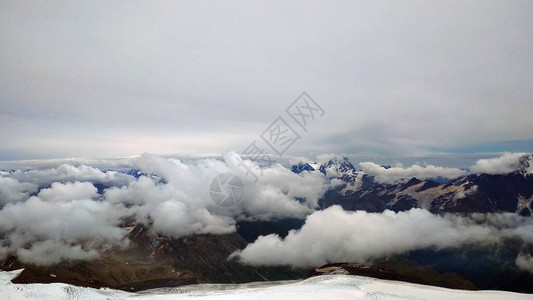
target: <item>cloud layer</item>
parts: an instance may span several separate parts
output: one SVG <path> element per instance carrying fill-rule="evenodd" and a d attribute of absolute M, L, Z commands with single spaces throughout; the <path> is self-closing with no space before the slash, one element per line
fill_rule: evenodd
<path fill-rule="evenodd" d="M 25 171 L 19 170 L 9 173 L 3 176 L 15 179 L 21 182 L 26 182 L 35 184 L 42 187 L 50 185 L 55 182 L 63 182 L 86 181 L 95 183 L 99 183 L 107 185 L 114 185 L 121 186 L 130 182 L 133 178 L 130 176 L 114 171 L 102 171 L 99 169 L 91 166 L 83 165 L 78 165 L 62 164 L 58 166 L 44 169 L 26 170 Z"/>
<path fill-rule="evenodd" d="M 396 167 L 386 168 L 372 162 L 362 162 L 360 165 L 365 173 L 373 177 L 377 182 L 391 184 L 403 179 L 409 179 L 414 177 L 423 180 L 433 178 L 442 177 L 452 179 L 465 175 L 468 171 L 455 168 L 449 168 L 430 165 L 424 166 L 416 165 L 416 164 L 406 168 L 400 167 Z"/>
<path fill-rule="evenodd" d="M 494 158 L 485 159 L 481 159 L 476 162 L 471 168 L 471 172 L 479 174 L 486 174 L 497 175 L 506 174 L 522 169 L 525 173 L 533 174 L 533 155 L 524 153 L 504 153 L 502 156 Z"/>
<path fill-rule="evenodd" d="M 98 249 L 107 245 L 124 246 L 128 244 L 123 238 L 125 232 L 117 226 L 121 212 L 107 202 L 100 202 L 82 198 L 61 202 L 49 202 L 38 197 L 32 197 L 27 200 L 8 204 L 0 212 L 0 228 L 2 235 L 0 250 L 0 258 L 10 254 L 17 256 L 21 261 L 39 264 L 51 264 L 66 260 L 77 260 L 92 259 L 98 257 Z"/>
<path fill-rule="evenodd" d="M 300 230 L 293 230 L 283 239 L 274 234 L 258 237 L 256 241 L 248 245 L 245 249 L 234 252 L 230 258 L 235 258 L 244 263 L 255 265 L 289 265 L 295 267 L 312 267 L 334 262 L 367 262 L 380 257 L 404 253 L 411 250 L 427 248 L 440 248 L 457 247 L 468 244 L 493 244 L 500 243 L 506 238 L 519 238 L 525 243 L 533 243 L 532 235 L 529 231 L 533 225 L 533 220 L 519 217 L 513 214 L 475 215 L 469 218 L 452 215 L 439 216 L 422 209 L 413 209 L 409 211 L 396 213 L 391 211 L 380 213 L 368 213 L 364 211 L 345 211 L 339 206 L 334 206 L 322 211 L 318 211 L 308 216 L 304 225 Z M 530 261 L 521 256 L 517 258 L 517 265 L 526 269 Z"/>
<path fill-rule="evenodd" d="M 117 171 L 104 171 L 90 166 L 68 164 L 31 170 L 3 171 L 0 175 L 0 256 L 17 255 L 22 261 L 43 264 L 51 264 L 66 260 L 92 259 L 97 257 L 100 249 L 112 246 L 122 247 L 128 245 L 122 225 L 126 219 L 151 225 L 155 231 L 173 237 L 179 237 L 191 234 L 222 234 L 234 232 L 238 220 L 265 220 L 285 218 L 307 218 L 305 226 L 299 231 L 292 231 L 285 240 L 273 235 L 260 238 L 237 255 L 243 262 L 255 264 L 290 264 L 296 266 L 316 265 L 330 261 L 348 260 L 363 261 L 377 257 L 427 247 L 450 247 L 479 242 L 499 242 L 505 237 L 517 237 L 533 245 L 533 223 L 508 215 L 473 216 L 469 218 L 435 216 L 424 210 L 412 210 L 408 212 L 375 214 L 363 212 L 346 212 L 337 207 L 318 212 L 318 201 L 328 189 L 338 184 L 338 180 L 328 178 L 318 171 L 295 174 L 279 163 L 263 169 L 231 151 L 219 159 L 205 158 L 188 161 L 148 154 L 132 159 L 130 167 L 140 170 L 141 176 L 137 178 Z M 431 166 L 396 167 L 387 169 L 369 162 L 361 164 L 365 173 L 374 177 L 377 182 L 390 183 L 407 178 L 455 177 L 465 174 L 464 170 Z M 211 182 L 219 173 L 235 173 L 242 179 L 244 190 L 243 199 L 236 207 L 220 208 L 210 199 L 209 190 Z M 523 161 L 523 154 L 506 154 L 500 158 L 478 161 L 476 168 L 496 173 L 516 169 L 518 162 Z M 530 260 L 524 255 L 517 259 L 517 265 L 526 268 Z M 475 186 L 464 193 L 473 192 Z M 458 193 L 457 198 L 466 196 Z"/>
<path fill-rule="evenodd" d="M 480 159 L 467 170 L 456 168 L 450 168 L 431 165 L 422 166 L 418 164 L 414 164 L 408 167 L 398 166 L 387 168 L 379 165 L 373 162 L 363 162 L 359 164 L 364 172 L 368 175 L 374 177 L 374 180 L 381 183 L 392 184 L 401 180 L 410 179 L 414 177 L 421 180 L 441 177 L 449 179 L 454 179 L 467 174 L 479 174 L 502 175 L 518 171 L 528 174 L 533 174 L 533 155 L 525 153 L 504 153 L 500 156 L 492 158 Z"/>
<path fill-rule="evenodd" d="M 430 152 L 436 148 L 453 148 L 481 143 L 532 138 L 533 50 L 533 3 L 529 1 L 412 1 L 399 3 L 387 1 L 310 1 L 217 2 L 208 4 L 202 1 L 160 1 L 155 5 L 102 1 L 60 3 L 0 1 L 2 49 L 0 59 L 0 160 L 60 157 L 113 157 L 150 152 L 162 154 L 239 151 L 249 145 L 304 89 L 326 110 L 325 117 L 288 151 L 298 156 L 333 151 L 396 157 Z"/>
<path fill-rule="evenodd" d="M 244 161 L 234 153 L 227 153 L 222 160 L 210 159 L 200 159 L 187 163 L 175 159 L 146 154 L 134 160 L 131 167 L 139 169 L 144 175 L 137 178 L 114 171 L 104 171 L 88 166 L 63 164 L 58 167 L 24 171 L 3 172 L 0 177 L 0 256 L 17 255 L 22 261 L 40 264 L 51 264 L 66 260 L 92 259 L 98 257 L 98 250 L 103 247 L 127 245 L 125 230 L 120 227 L 126 218 L 133 218 L 138 222 L 152 225 L 155 231 L 169 236 L 176 237 L 192 234 L 222 234 L 234 232 L 237 219 L 303 218 L 316 208 L 318 200 L 327 189 L 327 182 L 321 173 L 295 174 L 278 164 L 263 169 L 249 161 Z M 211 180 L 221 173 L 228 172 L 239 174 L 244 184 L 243 201 L 237 206 L 229 208 L 218 207 L 210 200 L 209 189 Z M 240 166 L 244 163 L 250 165 L 251 170 L 261 178 L 257 181 Z M 104 192 L 99 194 L 95 184 L 104 185 Z"/>

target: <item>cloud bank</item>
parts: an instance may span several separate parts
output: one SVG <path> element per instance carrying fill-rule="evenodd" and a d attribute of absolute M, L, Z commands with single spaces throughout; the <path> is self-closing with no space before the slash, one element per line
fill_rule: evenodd
<path fill-rule="evenodd" d="M 32 194 L 30 193 L 36 192 L 38 188 L 35 184 L 27 182 L 20 182 L 16 179 L 8 178 L 0 176 L 0 206 L 10 202 L 15 202 L 26 199 Z"/>
<path fill-rule="evenodd" d="M 57 167 L 25 171 L 2 172 L 0 179 L 0 258 L 15 254 L 21 261 L 43 265 L 57 263 L 64 260 L 80 260 L 97 258 L 100 249 L 112 246 L 127 246 L 126 233 L 121 227 L 126 219 L 134 218 L 137 222 L 152 225 L 156 232 L 173 237 L 179 237 L 191 234 L 224 234 L 234 232 L 236 221 L 240 219 L 303 218 L 313 212 L 327 187 L 327 182 L 322 174 L 295 174 L 278 164 L 262 169 L 248 161 L 243 161 L 236 153 L 227 153 L 222 160 L 210 159 L 200 159 L 186 163 L 178 159 L 146 154 L 132 161 L 131 167 L 141 170 L 143 175 L 138 178 L 115 171 L 104 171 L 88 166 L 63 164 Z M 243 201 L 237 206 L 230 208 L 217 207 L 210 199 L 209 188 L 211 180 L 221 173 L 232 172 L 241 177 L 244 184 Z M 250 164 L 251 170 L 261 176 L 257 182 L 240 167 L 242 163 Z M 94 184 L 103 184 L 105 188 L 100 194 Z"/>
<path fill-rule="evenodd" d="M 368 175 L 374 177 L 374 180 L 380 183 L 391 184 L 395 183 L 401 180 L 409 179 L 414 177 L 421 180 L 429 179 L 439 177 L 450 179 L 454 179 L 467 174 L 478 174 L 501 175 L 508 174 L 519 170 L 525 174 L 533 174 L 533 155 L 524 153 L 503 153 L 502 155 L 494 158 L 480 159 L 472 166 L 467 170 L 456 168 L 450 168 L 431 165 L 422 166 L 415 164 L 409 167 L 398 166 L 387 168 L 372 162 L 363 162 L 359 164 L 364 172 Z"/>
<path fill-rule="evenodd" d="M 123 239 L 125 231 L 117 226 L 122 212 L 107 202 L 100 202 L 89 199 L 79 199 L 61 202 L 49 202 L 38 197 L 31 197 L 27 200 L 7 204 L 0 212 L 0 230 L 2 234 L 0 250 L 0 258 L 9 255 L 15 255 L 24 262 L 47 265 L 57 263 L 64 260 L 77 260 L 92 259 L 98 257 L 98 248 L 114 245 L 121 246 L 127 245 L 127 241 Z"/>
<path fill-rule="evenodd" d="M 432 178 L 441 177 L 452 179 L 465 175 L 467 171 L 456 168 L 452 168 L 440 167 L 432 165 L 422 166 L 416 164 L 406 168 L 398 166 L 389 168 L 386 168 L 372 162 L 362 162 L 360 165 L 365 173 L 374 177 L 375 180 L 380 183 L 392 184 L 403 179 L 417 178 L 421 180 Z"/>
<path fill-rule="evenodd" d="M 399 213 L 370 214 L 365 212 L 346 212 L 336 207 L 317 212 L 318 202 L 328 189 L 338 184 L 338 180 L 328 178 L 318 171 L 295 174 L 279 163 L 263 169 L 231 151 L 219 159 L 205 158 L 189 161 L 146 154 L 131 160 L 130 168 L 139 169 L 142 175 L 138 178 L 116 171 L 104 171 L 90 166 L 63 164 L 58 166 L 32 170 L 3 171 L 0 175 L 0 259 L 14 254 L 27 263 L 52 264 L 65 260 L 95 259 L 100 249 L 113 246 L 123 247 L 128 244 L 123 226 L 126 219 L 149 225 L 157 232 L 176 238 L 192 234 L 224 234 L 234 232 L 238 220 L 265 220 L 287 218 L 308 218 L 302 230 L 291 232 L 285 240 L 273 235 L 262 237 L 236 255 L 244 262 L 254 264 L 291 264 L 295 266 L 316 265 L 330 261 L 350 260 L 363 261 L 377 257 L 427 247 L 445 248 L 480 242 L 500 242 L 503 237 L 515 237 L 533 245 L 533 226 L 530 221 L 505 215 L 477 216 L 469 218 L 435 216 L 424 210 L 415 210 Z M 361 164 L 365 173 L 375 177 L 377 182 L 392 183 L 401 179 L 415 177 L 422 179 L 440 176 L 451 178 L 466 174 L 464 170 L 431 166 L 396 167 L 387 169 L 369 162 Z M 210 182 L 219 173 L 235 173 L 241 178 L 244 186 L 243 200 L 236 207 L 222 208 L 212 202 L 209 193 Z M 493 172 L 502 172 L 522 159 L 519 154 L 506 154 L 500 158 L 480 161 L 475 165 Z M 517 257 L 517 264 L 526 268 L 529 257 Z M 254 172 L 259 178 L 257 182 L 247 171 Z M 455 197 L 464 197 L 470 190 Z M 250 170 L 243 169 L 243 164 L 248 165 Z"/>
<path fill-rule="evenodd" d="M 497 175 L 506 174 L 522 169 L 525 173 L 533 174 L 533 155 L 522 153 L 505 153 L 501 156 L 496 158 L 485 159 L 481 159 L 476 162 L 471 168 L 471 172 L 478 174 L 486 174 Z"/>
<path fill-rule="evenodd" d="M 130 182 L 133 178 L 130 176 L 114 171 L 102 171 L 97 168 L 85 165 L 81 165 L 77 166 L 68 164 L 62 164 L 58 166 L 44 169 L 28 170 L 25 171 L 19 170 L 4 175 L 4 177 L 12 178 L 22 182 L 26 182 L 35 184 L 41 187 L 49 186 L 54 182 L 63 182 L 86 181 L 94 183 L 99 183 L 107 185 L 116 185 L 121 186 Z"/>
<path fill-rule="evenodd" d="M 533 243 L 531 231 L 533 220 L 516 216 L 512 214 L 476 215 L 471 218 L 465 218 L 453 215 L 439 216 L 422 209 L 413 209 L 409 211 L 396 213 L 389 211 L 381 213 L 369 213 L 362 211 L 345 211 L 339 206 L 333 206 L 322 211 L 318 211 L 308 216 L 304 225 L 300 230 L 293 230 L 283 239 L 274 234 L 262 236 L 242 250 L 234 252 L 229 258 L 236 258 L 243 263 L 255 265 L 289 265 L 295 267 L 311 267 L 333 262 L 367 262 L 380 257 L 404 253 L 411 250 L 427 248 L 439 249 L 479 243 L 485 244 L 500 243 L 506 238 L 519 238 L 528 243 Z M 525 259 L 519 258 L 520 265 L 525 265 Z"/>

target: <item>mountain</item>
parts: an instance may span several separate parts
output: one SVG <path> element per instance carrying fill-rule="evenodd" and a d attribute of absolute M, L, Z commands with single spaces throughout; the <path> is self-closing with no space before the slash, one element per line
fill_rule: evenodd
<path fill-rule="evenodd" d="M 469 173 L 444 183 L 442 178 L 421 180 L 416 178 L 404 179 L 391 184 L 377 182 L 373 177 L 361 171 L 356 171 L 352 164 L 345 158 L 341 160 L 332 160 L 311 170 L 323 172 L 329 180 L 334 179 L 342 183 L 326 193 L 325 197 L 319 202 L 322 208 L 340 204 L 345 210 L 364 210 L 370 212 L 381 212 L 387 209 L 398 212 L 408 210 L 412 208 L 423 208 L 439 214 L 448 212 L 461 213 L 469 213 L 510 212 L 529 217 L 532 213 L 533 189 L 533 175 L 531 171 L 533 159 L 533 155 L 523 155 L 516 166 L 514 171 L 504 174 L 475 174 Z M 303 163 L 290 168 L 294 171 L 304 170 L 309 171 L 311 164 Z"/>
<path fill-rule="evenodd" d="M 444 212 L 458 212 L 463 213 L 480 212 L 484 213 L 489 212 L 513 212 L 525 216 L 530 216 L 532 207 L 531 204 L 533 200 L 533 174 L 524 174 L 520 171 L 516 171 L 512 173 L 504 175 L 471 175 L 454 180 L 445 185 L 446 188 L 455 187 L 462 187 L 462 191 L 453 193 L 453 192 L 444 193 L 435 198 L 431 205 L 430 210 L 435 213 Z"/>
<path fill-rule="evenodd" d="M 504 290 L 527 293 L 533 293 L 533 273 L 517 268 L 516 263 L 516 257 L 520 252 L 527 251 L 525 248 L 532 248 L 523 245 L 520 241 L 510 240 L 499 246 L 489 245 L 485 246 L 479 245 L 469 245 L 458 248 L 438 249 L 423 249 L 410 251 L 401 257 L 411 262 L 428 267 L 440 273 L 448 273 L 452 272 L 459 275 L 473 283 L 478 288 L 484 290 L 488 289 L 499 290 Z M 533 248 L 527 252 L 531 255 Z"/>
<path fill-rule="evenodd" d="M 346 157 L 341 160 L 329 160 L 326 164 L 319 166 L 318 170 L 327 176 L 331 176 L 331 175 L 335 176 L 339 179 L 343 180 L 347 182 L 354 182 L 357 173 L 354 167 L 349 161 Z"/>
<path fill-rule="evenodd" d="M 335 177 L 344 180 L 348 182 L 353 181 L 357 172 L 355 168 L 352 164 L 345 156 L 342 160 L 334 159 L 329 160 L 327 163 L 321 165 L 313 162 L 305 162 L 294 165 L 291 167 L 291 171 L 298 174 L 307 171 L 309 172 L 318 171 L 329 177 Z"/>
<path fill-rule="evenodd" d="M 291 170 L 293 173 L 299 174 L 305 171 L 307 171 L 312 172 L 310 171 L 315 171 L 315 168 L 308 163 L 304 163 L 302 164 L 293 165 L 292 167 Z"/>
<path fill-rule="evenodd" d="M 411 262 L 404 258 L 393 257 L 375 261 L 370 265 L 363 265 L 347 263 L 332 264 L 313 269 L 292 269 L 288 267 L 254 267 L 227 260 L 228 256 L 235 250 L 244 248 L 247 242 L 253 242 L 257 236 L 273 233 L 285 236 L 290 229 L 301 226 L 301 220 L 286 219 L 277 221 L 261 222 L 239 222 L 237 233 L 222 235 L 195 235 L 174 239 L 153 233 L 150 227 L 139 224 L 126 227 L 129 231 L 128 237 L 132 242 L 127 249 L 112 248 L 102 251 L 99 259 L 88 261 L 64 262 L 50 266 L 41 266 L 23 263 L 12 257 L 0 263 L 1 270 L 12 270 L 25 269 L 12 282 L 17 284 L 62 283 L 95 288 L 107 287 L 131 292 L 149 289 L 207 283 L 241 283 L 278 280 L 300 279 L 312 276 L 330 274 L 331 267 L 341 268 L 347 272 L 339 274 L 363 275 L 378 278 L 462 289 L 477 289 L 472 283 L 460 276 L 449 272 L 441 274 L 428 267 Z"/>
<path fill-rule="evenodd" d="M 498 213 L 502 212 L 515 213 L 522 216 L 531 216 L 533 207 L 533 176 L 532 169 L 533 155 L 523 155 L 510 172 L 503 174 L 475 174 L 470 172 L 453 180 L 407 178 L 391 184 L 381 183 L 362 171 L 354 171 L 350 168 L 344 169 L 345 161 L 333 160 L 316 169 L 331 169 L 337 171 L 328 173 L 328 179 L 342 182 L 326 193 L 324 198 L 319 201 L 321 208 L 339 205 L 346 210 L 364 210 L 370 212 L 381 212 L 385 210 L 402 211 L 418 208 L 424 208 L 435 214 L 454 213 L 464 214 L 473 213 Z M 507 240 L 503 245 L 493 246 L 471 245 L 467 247 L 444 249 L 424 249 L 406 253 L 403 258 L 442 273 L 456 273 L 475 284 L 479 289 L 499 289 L 532 293 L 533 274 L 516 267 L 516 258 L 521 252 L 531 256 L 532 249 L 520 241 Z M 347 274 L 363 275 L 387 279 L 394 279 L 389 271 L 378 268 L 379 260 L 369 267 L 339 264 Z M 406 265 L 401 268 L 409 273 L 420 268 Z M 411 277 L 403 275 L 402 280 L 421 283 Z M 337 170 L 347 170 L 344 174 Z"/>
<path fill-rule="evenodd" d="M 125 222 L 120 226 L 128 231 L 127 237 L 131 242 L 129 247 L 124 249 L 116 247 L 101 249 L 100 258 L 88 261 L 63 262 L 52 266 L 43 266 L 24 263 L 12 256 L 0 262 L 0 270 L 25 269 L 13 282 L 23 284 L 59 282 L 95 288 L 108 287 L 129 291 L 207 283 L 241 283 L 263 281 L 302 279 L 310 274 L 323 273 L 313 269 L 300 270 L 287 267 L 257 267 L 241 264 L 227 257 L 236 250 L 242 249 L 259 237 L 274 234 L 284 237 L 292 230 L 297 230 L 304 224 L 304 220 L 294 219 L 271 220 L 267 221 L 238 221 L 236 233 L 220 235 L 190 235 L 179 238 L 173 238 L 155 233 L 150 225 Z M 426 209 L 434 213 L 510 212 L 530 217 L 532 211 L 533 192 L 532 155 L 521 157 L 511 171 L 504 174 L 479 174 L 469 173 L 452 180 L 407 178 L 391 183 L 382 183 L 361 170 L 357 170 L 347 158 L 332 159 L 322 164 L 306 162 L 291 167 L 293 173 L 316 172 L 323 175 L 331 182 L 331 188 L 319 202 L 320 209 L 340 204 L 345 210 L 364 210 L 370 212 L 381 212 L 385 210 L 402 211 L 417 207 Z M 335 262 L 317 269 L 336 268 L 337 272 L 458 288 L 477 288 L 533 292 L 530 288 L 533 277 L 516 266 L 515 260 L 518 254 L 533 253 L 532 249 L 524 249 L 522 244 L 510 242 L 503 248 L 491 249 L 474 246 L 468 249 L 449 249 L 443 250 L 427 249 L 409 252 L 397 257 L 390 257 L 388 261 L 378 260 L 369 265 L 360 265 L 347 262 Z M 122 171 L 134 177 L 147 176 L 164 184 L 164 179 L 136 169 Z M 99 195 L 108 187 L 105 182 L 95 182 Z"/>
<path fill-rule="evenodd" d="M 329 274 L 340 274 L 365 276 L 382 279 L 393 280 L 399 280 L 407 282 L 466 290 L 477 290 L 477 287 L 471 282 L 459 275 L 454 273 L 447 273 L 441 274 L 430 268 L 412 262 L 404 258 L 396 257 L 389 257 L 374 261 L 370 264 L 346 263 L 335 263 L 322 266 L 313 270 L 310 275 L 315 276 Z"/>
<path fill-rule="evenodd" d="M 129 231 L 128 237 L 132 242 L 127 249 L 113 248 L 101 251 L 101 257 L 95 260 L 87 261 L 65 262 L 50 266 L 41 266 L 22 263 L 13 256 L 0 263 L 0 269 L 5 270 L 25 269 L 13 282 L 22 284 L 35 283 L 62 282 L 82 286 L 99 288 L 106 287 L 130 291 L 135 291 L 159 287 L 180 286 L 186 284 L 209 283 L 240 283 L 256 281 L 304 278 L 308 271 L 300 270 L 292 270 L 287 267 L 254 267 L 227 260 L 228 256 L 236 250 L 244 248 L 247 243 L 238 233 L 222 235 L 194 235 L 175 239 L 153 233 L 150 227 L 139 224 L 126 227 Z"/>

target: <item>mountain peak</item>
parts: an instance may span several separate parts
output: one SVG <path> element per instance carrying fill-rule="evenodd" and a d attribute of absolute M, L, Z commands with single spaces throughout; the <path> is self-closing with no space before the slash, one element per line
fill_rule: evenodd
<path fill-rule="evenodd" d="M 349 161 L 347 157 L 345 157 L 341 160 L 335 159 L 337 160 L 330 159 L 325 165 L 321 165 L 319 169 L 323 174 L 326 174 L 328 169 L 334 170 L 337 173 L 342 172 L 340 173 L 345 173 L 351 171 L 355 172 L 355 169 L 351 162 Z"/>
<path fill-rule="evenodd" d="M 291 171 L 294 173 L 299 174 L 303 172 L 304 171 L 308 171 L 310 172 L 315 171 L 315 168 L 313 167 L 308 163 L 301 163 L 294 165 L 291 167 Z"/>
<path fill-rule="evenodd" d="M 531 174 L 533 174 L 533 154 L 525 154 L 519 158 L 517 165 L 517 172 L 524 175 Z"/>

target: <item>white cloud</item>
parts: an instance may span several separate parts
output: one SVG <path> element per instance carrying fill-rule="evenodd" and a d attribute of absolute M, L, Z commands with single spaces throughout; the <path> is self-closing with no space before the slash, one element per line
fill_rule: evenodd
<path fill-rule="evenodd" d="M 521 158 L 524 163 L 529 163 L 529 167 L 524 170 L 532 175 L 533 171 L 533 160 L 532 156 L 524 153 L 505 153 L 501 156 L 496 158 L 484 159 L 479 160 L 470 168 L 471 172 L 478 174 L 490 174 L 494 175 L 503 174 L 507 174 L 516 171 L 525 166 L 521 164 Z"/>
<path fill-rule="evenodd" d="M 112 169 L 114 170 L 127 169 L 131 168 L 131 162 L 135 157 L 124 157 L 101 159 L 103 158 L 85 158 L 81 157 L 79 158 L 44 159 L 21 160 L 5 161 L 0 161 L 0 169 L 9 170 L 30 170 L 54 168 L 61 165 L 69 165 L 78 166 L 83 165 L 90 166 L 101 169 Z M 4 171 L 0 171 L 1 175 Z"/>
<path fill-rule="evenodd" d="M 222 214 L 240 218 L 242 214 L 263 219 L 293 217 L 302 218 L 311 213 L 326 190 L 326 182 L 323 175 L 313 173 L 295 174 L 279 164 L 275 164 L 267 168 L 261 168 L 248 160 L 243 161 L 237 154 L 231 152 L 224 155 L 224 161 L 209 159 L 198 160 L 193 163 L 187 164 L 175 159 L 168 159 L 153 155 L 143 155 L 135 164 L 144 171 L 158 175 L 166 180 L 167 184 L 159 187 L 159 194 L 151 193 L 151 197 L 158 199 L 158 195 L 166 195 L 161 198 L 166 199 L 172 195 L 192 208 L 198 207 L 207 208 Z M 211 180 L 221 173 L 226 172 L 235 173 L 242 179 L 244 186 L 244 192 L 243 199 L 238 207 L 221 211 L 211 201 L 208 191 Z M 258 177 L 258 181 L 242 167 L 241 163 L 249 165 L 252 172 Z"/>
<path fill-rule="evenodd" d="M 235 222 L 233 218 L 211 214 L 206 208 L 191 210 L 182 202 L 169 200 L 157 205 L 150 214 L 154 221 L 153 226 L 156 231 L 170 236 L 177 237 L 192 234 L 226 234 L 236 231 Z"/>
<path fill-rule="evenodd" d="M 331 160 L 342 160 L 342 159 L 338 154 L 330 153 L 324 153 L 316 156 L 317 162 L 318 164 L 322 165 L 327 163 Z"/>
<path fill-rule="evenodd" d="M 54 182 L 60 182 L 89 181 L 95 183 L 109 184 L 110 185 L 121 186 L 135 179 L 131 176 L 114 171 L 108 171 L 104 172 L 94 167 L 83 165 L 77 166 L 66 164 L 62 164 L 58 166 L 50 168 L 22 171 L 21 169 L 3 176 L 6 177 L 16 179 L 21 182 L 27 182 L 36 184 L 42 187 L 51 185 Z"/>
<path fill-rule="evenodd" d="M 16 254 L 24 262 L 44 264 L 54 264 L 66 259 L 94 258 L 97 248 L 106 245 L 126 245 L 123 239 L 125 231 L 117 227 L 122 211 L 122 205 L 113 205 L 109 203 L 90 200 L 75 200 L 67 202 L 48 202 L 36 197 L 31 197 L 27 201 L 7 204 L 0 212 L 0 230 L 3 234 L 8 246 L 4 246 L 1 252 L 4 256 L 9 253 Z"/>
<path fill-rule="evenodd" d="M 263 174 L 260 178 L 256 185 L 251 183 L 246 185 L 247 189 L 247 195 L 242 204 L 243 209 L 247 214 L 265 219 L 276 218 L 303 218 L 314 210 L 318 205 L 318 200 L 322 197 L 325 192 L 327 187 L 325 177 L 319 172 L 304 172 L 300 174 L 294 174 L 289 170 L 278 164 L 263 170 Z"/>
<path fill-rule="evenodd" d="M 99 252 L 95 249 L 84 249 L 80 244 L 74 245 L 67 244 L 51 240 L 33 242 L 29 249 L 23 248 L 17 249 L 16 254 L 19 260 L 23 262 L 41 265 L 49 265 L 63 261 L 84 260 L 89 260 L 99 258 Z"/>
<path fill-rule="evenodd" d="M 499 241 L 500 236 L 517 237 L 528 243 L 533 243 L 532 230 L 517 217 L 506 215 L 475 215 L 470 219 L 436 216 L 424 210 L 412 210 L 408 212 L 375 214 L 363 212 L 346 212 L 338 207 L 316 212 L 317 204 L 330 184 L 321 172 L 304 172 L 296 175 L 278 163 L 263 169 L 248 160 L 243 161 L 236 153 L 230 151 L 221 160 L 206 158 L 188 161 L 146 154 L 132 161 L 132 166 L 155 176 L 142 176 L 138 179 L 112 171 L 103 172 L 94 167 L 63 165 L 46 169 L 5 173 L 0 177 L 0 202 L 5 205 L 0 209 L 0 231 L 3 235 L 0 256 L 15 254 L 25 261 L 46 264 L 56 263 L 63 260 L 86 259 L 97 257 L 99 249 L 111 245 L 125 246 L 124 231 L 118 227 L 123 217 L 134 217 L 139 222 L 152 224 L 156 232 L 175 237 L 191 234 L 222 234 L 235 231 L 235 221 L 243 219 L 308 218 L 301 231 L 292 231 L 285 240 L 274 235 L 262 237 L 237 254 L 244 262 L 256 264 L 292 264 L 298 266 L 316 265 L 330 261 L 352 260 L 362 261 L 376 257 L 426 247 L 451 247 L 467 243 L 486 241 Z M 392 182 L 405 178 L 452 177 L 464 174 L 464 170 L 426 166 L 396 167 L 387 170 L 373 163 L 362 163 L 365 172 L 381 182 Z M 228 172 L 238 174 L 244 185 L 243 199 L 235 208 L 220 208 L 210 200 L 209 187 L 212 179 L 219 174 Z M 108 183 L 111 187 L 99 196 L 93 182 Z M 250 164 L 250 170 L 259 176 L 257 181 L 241 167 L 241 163 Z M 49 187 L 37 191 L 37 185 Z M 476 225 L 481 220 L 488 225 Z"/>
<path fill-rule="evenodd" d="M 356 262 L 363 262 L 389 255 L 404 253 L 410 250 L 433 247 L 438 249 L 476 243 L 499 243 L 506 237 L 519 237 L 525 242 L 531 242 L 527 233 L 533 223 L 533 221 L 509 214 L 491 215 L 478 215 L 474 218 L 465 218 L 453 215 L 440 216 L 421 209 L 413 209 L 409 211 L 396 213 L 389 211 L 382 213 L 369 213 L 362 211 L 344 211 L 340 206 L 334 206 L 322 211 L 318 211 L 307 217 L 305 224 L 300 230 L 292 231 L 283 239 L 274 234 L 260 237 L 244 249 L 233 253 L 230 258 L 236 257 L 243 263 L 255 265 L 288 265 L 296 267 L 305 267 L 318 266 L 326 263 L 347 261 Z M 482 216 L 487 220 L 486 224 L 478 223 Z"/>
<path fill-rule="evenodd" d="M 7 178 L 0 176 L 0 207 L 7 203 L 25 200 L 33 193 L 37 191 L 38 187 L 34 184 L 27 182 L 19 182 L 17 179 Z"/>
<path fill-rule="evenodd" d="M 399 166 L 393 167 L 387 169 L 373 162 L 362 162 L 360 165 L 366 174 L 373 177 L 377 182 L 382 183 L 392 184 L 400 180 L 413 178 L 414 177 L 421 180 L 432 178 L 441 177 L 452 179 L 465 175 L 467 171 L 456 168 L 449 168 L 436 166 L 432 165 L 422 166 L 416 164 L 406 168 L 400 167 Z"/>
<path fill-rule="evenodd" d="M 471 195 L 477 192 L 479 186 L 475 185 L 464 191 L 460 191 L 458 192 L 454 195 L 454 199 L 463 199 L 467 197 L 465 196 Z"/>
<path fill-rule="evenodd" d="M 310 159 L 306 157 L 302 156 L 290 156 L 288 157 L 288 161 L 291 165 L 304 164 L 310 162 Z"/>
<path fill-rule="evenodd" d="M 45 169 L 25 171 L 15 171 L 0 177 L 0 194 L 3 205 L 0 211 L 0 230 L 3 234 L 4 247 L 0 247 L 0 256 L 15 254 L 23 261 L 44 264 L 52 264 L 64 260 L 97 258 L 99 248 L 108 245 L 124 245 L 124 232 L 119 226 L 123 217 L 133 217 L 139 222 L 152 225 L 155 232 L 175 237 L 193 234 L 223 234 L 234 232 L 236 220 L 241 218 L 262 219 L 293 217 L 302 218 L 313 211 L 328 185 L 320 172 L 296 174 L 278 164 L 262 169 L 255 165 L 250 166 L 260 177 L 257 182 L 239 166 L 243 161 L 236 153 L 228 153 L 220 160 L 207 158 L 185 162 L 181 160 L 146 154 L 134 160 L 132 166 L 154 175 L 137 178 L 111 171 L 103 172 L 96 168 L 85 166 L 62 165 Z M 244 184 L 244 197 L 237 207 L 222 208 L 215 205 L 210 198 L 209 191 L 210 183 L 218 174 L 228 172 L 239 174 Z M 98 194 L 93 182 L 111 185 L 102 195 Z M 51 187 L 43 188 L 34 196 L 30 195 L 37 192 L 37 185 Z"/>
<path fill-rule="evenodd" d="M 96 198 L 98 196 L 98 192 L 92 183 L 88 182 L 79 182 L 77 181 L 73 183 L 71 182 L 64 183 L 56 182 L 52 183 L 50 188 L 41 189 L 37 196 L 45 201 L 52 202 L 65 202 L 73 200 L 92 199 Z"/>

